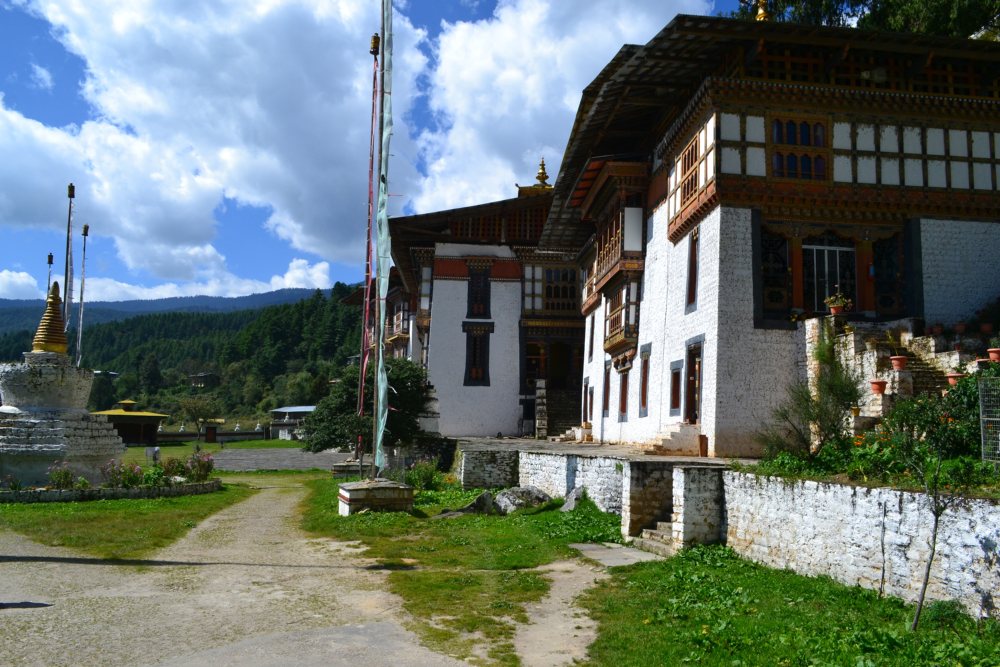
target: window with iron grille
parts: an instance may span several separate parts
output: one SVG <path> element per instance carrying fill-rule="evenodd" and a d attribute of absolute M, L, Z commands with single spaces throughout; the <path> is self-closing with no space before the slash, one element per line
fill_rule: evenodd
<path fill-rule="evenodd" d="M 490 319 L 490 292 L 489 269 L 469 269 L 467 318 Z"/>
<path fill-rule="evenodd" d="M 475 323 L 465 322 L 462 326 L 463 331 L 466 335 L 466 362 L 464 386 L 490 386 L 489 365 L 489 340 L 494 328 L 493 323 Z"/>

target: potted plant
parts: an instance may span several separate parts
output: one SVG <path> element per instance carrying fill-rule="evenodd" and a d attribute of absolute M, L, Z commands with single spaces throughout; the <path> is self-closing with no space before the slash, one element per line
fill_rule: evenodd
<path fill-rule="evenodd" d="M 963 372 L 953 372 L 945 374 L 950 386 L 955 386 L 960 378 L 966 377 L 967 374 Z"/>
<path fill-rule="evenodd" d="M 887 384 L 887 380 L 877 379 L 871 379 L 870 383 L 873 394 L 880 395 L 884 394 Z"/>
<path fill-rule="evenodd" d="M 890 356 L 890 360 L 893 370 L 905 370 L 908 363 L 908 357 L 904 354 L 900 354 L 901 345 L 898 337 L 894 334 L 892 330 L 886 331 L 886 338 L 892 352 L 892 356 Z"/>
<path fill-rule="evenodd" d="M 990 360 L 996 362 L 1000 362 L 1000 337 L 992 337 L 989 342 L 990 347 L 987 350 L 988 355 Z"/>
<path fill-rule="evenodd" d="M 839 286 L 835 286 L 836 291 L 832 294 L 824 299 L 824 303 L 829 307 L 832 315 L 840 314 L 846 310 L 851 308 L 853 304 L 851 300 L 839 290 Z"/>

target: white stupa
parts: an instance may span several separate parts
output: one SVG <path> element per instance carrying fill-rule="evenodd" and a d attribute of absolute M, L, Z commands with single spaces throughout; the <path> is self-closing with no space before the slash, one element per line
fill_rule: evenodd
<path fill-rule="evenodd" d="M 64 462 L 75 476 L 82 476 L 95 485 L 101 482 L 100 467 L 121 456 L 125 447 L 113 426 L 103 415 L 91 415 L 86 409 L 94 374 L 92 370 L 75 367 L 70 361 L 58 285 L 55 281 L 47 298 L 46 309 L 34 338 L 31 352 L 26 352 L 22 363 L 0 363 L 0 480 L 12 477 L 25 485 L 43 485 L 48 481 L 48 467 Z"/>

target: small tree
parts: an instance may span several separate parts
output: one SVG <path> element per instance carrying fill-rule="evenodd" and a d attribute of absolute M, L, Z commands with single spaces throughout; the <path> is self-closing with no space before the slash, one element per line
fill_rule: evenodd
<path fill-rule="evenodd" d="M 342 369 L 329 394 L 317 404 L 315 411 L 306 418 L 303 427 L 305 449 L 315 452 L 338 447 L 353 447 L 361 435 L 363 451 L 372 451 L 372 402 L 374 382 L 374 371 L 370 365 L 365 388 L 365 417 L 357 416 L 358 365 L 350 365 Z M 387 373 L 390 389 L 388 393 L 389 407 L 386 429 L 386 444 L 398 442 L 410 443 L 420 431 L 418 421 L 429 400 L 429 389 L 424 368 L 406 359 L 387 360 Z"/>
<path fill-rule="evenodd" d="M 837 355 L 835 338 L 829 324 L 822 323 L 819 330 L 819 338 L 813 356 L 819 370 L 814 383 L 798 382 L 788 387 L 786 400 L 772 412 L 772 422 L 756 433 L 753 438 L 763 447 L 766 458 L 771 458 L 784 451 L 813 462 L 828 446 L 840 446 L 848 441 L 848 417 L 851 407 L 857 404 L 861 396 L 858 375 L 846 367 Z"/>

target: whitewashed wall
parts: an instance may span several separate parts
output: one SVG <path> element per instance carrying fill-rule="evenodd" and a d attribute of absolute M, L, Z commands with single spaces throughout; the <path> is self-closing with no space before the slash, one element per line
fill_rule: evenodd
<path fill-rule="evenodd" d="M 1000 292 L 1000 212 L 998 210 L 998 221 L 986 222 L 927 219 L 920 220 L 920 238 L 924 293 L 924 314 L 926 322 L 941 322 L 950 324 L 973 315 L 976 310 L 997 298 Z"/>
<path fill-rule="evenodd" d="M 442 436 L 457 436 L 517 435 L 520 413 L 519 398 L 519 320 L 521 309 L 521 285 L 519 281 L 490 281 L 490 320 L 467 320 L 468 281 L 434 277 L 431 306 L 431 337 L 428 358 L 428 376 L 436 391 L 440 415 L 439 426 Z M 495 331 L 489 337 L 490 386 L 465 386 L 466 338 L 461 326 L 464 321 L 493 322 Z M 436 256 L 459 257 L 464 255 L 514 257 L 509 248 L 437 244 Z"/>
<path fill-rule="evenodd" d="M 750 209 L 724 208 L 721 215 L 722 241 L 719 248 L 720 284 L 718 304 L 718 355 L 714 365 L 716 390 L 713 429 L 709 434 L 709 449 L 717 456 L 742 456 L 759 454 L 759 448 L 752 440 L 752 433 L 768 421 L 774 408 L 785 399 L 785 388 L 791 383 L 799 380 L 801 356 L 797 343 L 797 333 L 793 330 L 755 329 L 753 317 L 753 254 Z"/>

